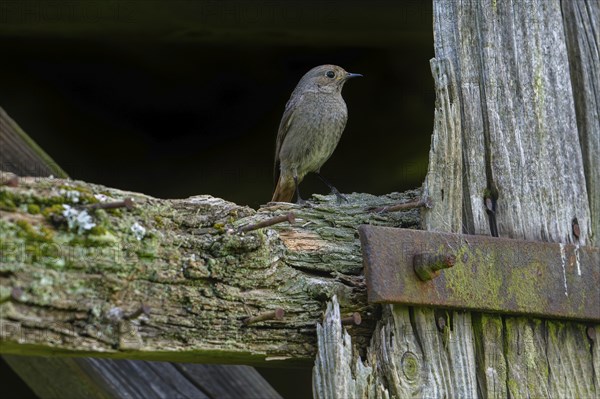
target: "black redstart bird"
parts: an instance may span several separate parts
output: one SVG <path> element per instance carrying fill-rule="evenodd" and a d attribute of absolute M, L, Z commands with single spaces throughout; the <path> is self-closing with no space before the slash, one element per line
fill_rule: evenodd
<path fill-rule="evenodd" d="M 347 108 L 341 94 L 344 83 L 349 79 L 363 75 L 346 72 L 343 68 L 333 65 L 321 65 L 312 69 L 303 76 L 292 93 L 286 107 L 279 127 L 276 144 L 274 175 L 276 186 L 272 201 L 290 202 L 296 192 L 298 203 L 303 203 L 298 186 L 307 173 L 313 172 L 327 185 L 339 200 L 346 200 L 331 184 L 320 175 L 320 169 L 333 153 L 339 141 L 345 127 L 348 115 Z"/>

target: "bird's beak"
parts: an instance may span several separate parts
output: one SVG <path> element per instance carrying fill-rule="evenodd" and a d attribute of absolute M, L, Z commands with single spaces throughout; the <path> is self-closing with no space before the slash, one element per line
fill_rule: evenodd
<path fill-rule="evenodd" d="M 352 73 L 347 73 L 345 78 L 346 80 L 352 78 L 359 77 L 363 77 L 363 75 L 362 74 Z"/>

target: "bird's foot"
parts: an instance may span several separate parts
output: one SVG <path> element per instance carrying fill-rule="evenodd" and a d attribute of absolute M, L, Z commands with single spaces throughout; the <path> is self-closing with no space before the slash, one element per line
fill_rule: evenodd
<path fill-rule="evenodd" d="M 342 204 L 344 202 L 349 202 L 349 200 L 343 195 L 334 187 L 332 187 L 331 194 L 333 194 L 336 196 L 337 202 L 338 204 Z"/>
<path fill-rule="evenodd" d="M 300 197 L 299 196 L 296 200 L 296 204 L 302 206 L 307 206 L 308 204 L 308 202 Z"/>
<path fill-rule="evenodd" d="M 335 196 L 337 199 L 338 205 L 342 203 L 343 202 L 349 202 L 347 198 L 336 189 L 338 188 L 332 187 L 331 188 L 331 194 L 335 195 Z"/>

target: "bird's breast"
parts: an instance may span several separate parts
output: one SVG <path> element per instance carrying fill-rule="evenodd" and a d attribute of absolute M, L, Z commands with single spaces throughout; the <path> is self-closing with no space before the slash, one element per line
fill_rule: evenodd
<path fill-rule="evenodd" d="M 312 122 L 307 122 L 310 124 L 315 126 L 318 133 L 337 133 L 341 134 L 341 132 L 345 126 L 348 116 L 346 104 L 341 96 L 327 95 L 317 96 L 314 104 L 308 106 L 308 113 Z"/>
<path fill-rule="evenodd" d="M 288 162 L 302 174 L 318 170 L 334 151 L 341 137 L 347 121 L 347 107 L 341 96 L 310 96 L 300 103 L 294 113 L 294 119 L 287 135 L 282 149 L 282 153 Z"/>

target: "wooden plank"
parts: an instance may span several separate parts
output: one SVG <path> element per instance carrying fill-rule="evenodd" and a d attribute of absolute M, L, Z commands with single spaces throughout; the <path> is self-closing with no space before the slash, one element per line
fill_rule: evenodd
<path fill-rule="evenodd" d="M 592 356 L 593 361 L 592 361 L 594 376 L 592 380 L 597 392 L 598 392 L 600 385 L 600 329 L 597 325 L 595 328 L 590 326 L 587 330 L 587 334 L 590 346 L 590 352 Z"/>
<path fill-rule="evenodd" d="M 435 215 L 445 214 L 462 215 L 463 231 L 470 234 L 492 234 L 491 216 L 485 206 L 485 196 L 491 196 L 494 211 L 493 218 L 501 236 L 589 245 L 598 214 L 591 214 L 586 191 L 585 161 L 582 157 L 570 78 L 563 24 L 569 24 L 576 33 L 581 27 L 561 13 L 561 3 L 556 1 L 499 2 L 493 1 L 465 2 L 439 1 L 434 3 L 436 58 L 448 59 L 453 65 L 462 117 L 464 160 L 462 209 L 448 207 L 450 201 L 435 202 L 432 211 Z M 569 345 L 547 348 L 542 321 L 483 315 L 474 328 L 483 335 L 477 337 L 478 349 L 485 351 L 477 356 L 480 392 L 495 397 L 505 397 L 504 380 L 511 395 L 536 397 L 545 396 L 552 392 L 545 369 L 550 349 L 560 352 L 560 358 L 574 365 L 573 373 L 582 378 L 588 377 L 587 368 L 575 361 L 574 352 L 566 349 Z M 598 67 L 588 59 L 583 61 L 573 59 L 586 74 L 588 83 Z M 572 234 L 571 225 L 574 217 L 578 218 L 580 228 L 585 225 L 578 241 Z M 576 8 L 597 9 L 597 3 L 581 1 Z M 429 229 L 444 230 L 445 223 L 428 223 Z M 577 332 L 581 324 L 568 324 L 566 328 Z M 507 346 L 502 350 L 496 342 L 502 336 Z M 572 342 L 577 333 L 564 336 Z M 444 131 L 436 129 L 435 135 L 445 136 Z M 552 363 L 549 370 L 562 366 Z M 598 140 L 598 135 L 594 133 L 592 140 Z"/>
<path fill-rule="evenodd" d="M 423 397 L 433 398 L 446 397 L 473 398 L 477 396 L 474 354 L 474 342 L 469 313 L 450 311 L 447 319 L 446 326 L 442 329 L 434 311 L 426 308 L 416 307 L 414 311 L 414 320 L 411 325 L 416 329 L 416 333 L 419 338 L 425 361 L 423 366 L 427 373 L 427 379 L 423 381 Z"/>
<path fill-rule="evenodd" d="M 111 388 L 105 384 L 98 384 L 87 374 L 85 369 L 80 366 L 75 359 L 69 358 L 37 357 L 24 357 L 8 355 L 3 355 L 4 359 L 21 379 L 30 387 L 37 397 L 45 399 L 65 397 L 99 399 L 113 398 Z"/>
<path fill-rule="evenodd" d="M 243 365 L 210 365 L 183 363 L 171 363 L 179 372 L 183 376 L 199 389 L 206 393 L 209 398 L 244 398 L 251 399 L 255 398 L 276 399 L 283 398 L 275 390 L 259 373 L 255 368 Z"/>
<path fill-rule="evenodd" d="M 0 170 L 5 171 L 9 171 L 21 176 L 48 176 L 52 175 L 59 178 L 68 178 L 66 172 L 28 136 L 8 114 L 0 106 Z"/>
<path fill-rule="evenodd" d="M 575 1 L 563 0 L 561 6 L 568 54 L 570 74 L 580 143 L 581 147 L 587 191 L 587 195 L 592 215 L 591 222 L 592 235 L 590 239 L 593 245 L 600 246 L 600 194 L 600 175 L 598 171 L 600 148 L 600 65 L 599 33 L 600 29 L 600 2 L 592 0 L 579 0 Z"/>
<path fill-rule="evenodd" d="M 563 397 L 584 398 L 592 398 L 597 396 L 598 388 L 595 384 L 592 354 L 587 334 L 587 326 L 582 324 L 566 323 L 555 321 L 547 321 L 545 326 L 546 334 L 547 355 L 549 368 L 549 396 L 559 398 Z"/>
<path fill-rule="evenodd" d="M 183 364 L 126 360 L 114 360 L 91 358 L 66 358 L 46 357 L 26 358 L 8 355 L 3 358 L 33 390 L 38 397 L 43 398 L 71 397 L 76 398 L 124 398 L 155 399 L 176 397 L 193 399 L 234 397 L 239 398 L 271 398 L 276 399 L 281 397 L 263 378 L 254 368 L 248 366 Z"/>
<path fill-rule="evenodd" d="M 508 397 L 507 388 L 507 362 L 504 353 L 504 329 L 502 317 L 497 315 L 479 314 L 475 313 L 473 316 L 473 327 L 476 344 L 477 374 L 477 378 L 480 396 L 486 398 L 495 398 L 500 399 Z"/>
<path fill-rule="evenodd" d="M 548 379 L 549 369 L 546 352 L 545 338 L 542 321 L 538 319 L 512 318 L 505 318 L 505 356 L 507 364 L 507 378 L 506 382 L 508 389 L 509 397 L 518 397 L 545 398 L 549 397 L 549 383 Z"/>
<path fill-rule="evenodd" d="M 331 348 L 327 351 L 320 350 L 317 354 L 315 361 L 315 371 L 313 375 L 313 397 L 318 398 L 326 398 L 330 399 L 337 398 L 358 399 L 367 397 L 375 392 L 381 393 L 387 394 L 379 385 L 370 383 L 367 379 L 373 370 L 365 366 L 355 355 L 350 336 L 342 325 L 338 300 L 335 294 L 328 304 L 321 324 L 317 324 L 317 338 L 319 348 Z M 332 346 L 332 343 L 339 343 Z"/>

